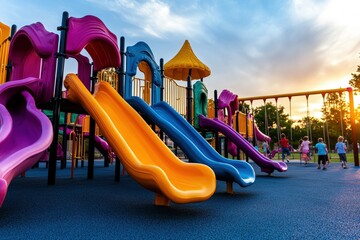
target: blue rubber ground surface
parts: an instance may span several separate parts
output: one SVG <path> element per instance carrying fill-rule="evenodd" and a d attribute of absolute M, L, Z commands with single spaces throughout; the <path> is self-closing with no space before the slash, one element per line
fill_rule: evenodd
<path fill-rule="evenodd" d="M 344 171 L 338 163 L 332 163 L 327 170 L 318 170 L 312 162 L 308 167 L 296 161 L 290 163 L 288 171 L 283 173 L 276 172 L 271 176 L 261 173 L 256 165 L 253 165 L 258 177 L 252 186 L 245 188 L 234 185 L 235 195 L 225 194 L 226 186 L 224 182 L 218 181 L 216 193 L 207 201 L 199 203 L 181 205 L 172 203 L 170 207 L 158 207 L 153 205 L 154 194 L 144 189 L 128 176 L 122 176 L 120 182 L 114 182 L 114 165 L 107 168 L 96 166 L 93 180 L 86 180 L 86 168 L 75 168 L 75 178 L 70 180 L 70 169 L 57 170 L 57 180 L 54 186 L 47 186 L 47 170 L 43 166 L 28 171 L 25 177 L 14 179 L 9 188 L 7 196 L 0 212 L 0 239 L 253 239 L 360 239 L 360 168 L 352 166 Z"/>

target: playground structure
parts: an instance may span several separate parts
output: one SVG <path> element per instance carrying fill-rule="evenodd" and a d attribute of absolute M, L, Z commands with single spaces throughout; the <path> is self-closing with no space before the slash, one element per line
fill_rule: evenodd
<path fill-rule="evenodd" d="M 273 161 L 264 156 L 258 151 L 254 147 L 241 133 L 234 128 L 233 121 L 233 116 L 238 112 L 238 105 L 237 96 L 228 90 L 223 90 L 218 99 L 217 98 L 217 94 L 215 94 L 215 118 L 211 119 L 206 116 L 207 110 L 207 97 L 206 95 L 207 91 L 205 86 L 202 82 L 198 82 L 194 89 L 194 95 L 195 103 L 200 102 L 195 105 L 195 118 L 199 117 L 199 127 L 208 130 L 223 134 L 230 141 L 227 141 L 227 146 L 225 146 L 233 156 L 239 156 L 239 150 L 243 151 L 250 158 L 261 168 L 261 171 L 271 174 L 276 170 L 280 172 L 283 172 L 287 170 L 287 166 L 285 163 Z M 257 133 L 258 137 L 264 137 L 260 140 L 265 140 L 265 136 L 269 141 L 269 138 L 263 134 Z M 252 122 L 250 129 L 254 130 L 254 123 Z M 251 131 L 253 139 L 255 137 L 255 131 Z M 249 136 L 249 131 L 244 130 L 247 132 L 247 136 Z M 237 121 L 237 127 L 239 127 L 239 123 Z M 246 123 L 246 121 L 242 121 Z"/>
<path fill-rule="evenodd" d="M 38 121 L 28 119 L 41 125 L 33 128 L 35 132 L 39 131 L 41 136 L 30 134 L 32 138 L 24 143 L 26 145 L 34 142 L 39 145 L 31 151 L 23 146 L 15 145 L 13 150 L 2 152 L 2 160 L 0 164 L 2 171 L 7 165 L 11 174 L 1 175 L 1 204 L 4 200 L 10 180 L 37 162 L 52 140 L 50 151 L 48 181 L 49 185 L 55 184 L 56 163 L 56 153 L 58 142 L 59 116 L 61 112 L 67 112 L 90 113 L 99 124 L 101 130 L 122 162 L 127 171 L 139 184 L 155 193 L 155 205 L 168 205 L 170 200 L 177 203 L 186 203 L 206 200 L 214 193 L 216 185 L 214 173 L 210 168 L 204 165 L 184 163 L 175 156 L 133 109 L 131 109 L 118 93 L 102 81 L 99 85 L 96 96 L 106 95 L 105 99 L 94 99 L 89 92 L 95 87 L 91 80 L 88 59 L 80 54 L 83 49 L 87 51 L 93 60 L 92 71 L 97 72 L 102 69 L 120 66 L 121 58 L 115 35 L 109 31 L 99 19 L 93 16 L 86 16 L 82 18 L 68 17 L 68 13 L 64 11 L 59 43 L 58 35 L 46 31 L 41 23 L 31 24 L 20 29 L 11 41 L 9 59 L 12 63 L 12 68 L 10 72 L 10 81 L 0 86 L 2 108 L 1 134 L 2 138 L 0 143 L 3 150 L 9 146 L 13 134 L 20 135 L 15 126 L 11 125 L 12 121 L 24 116 L 22 108 L 10 103 L 14 96 L 24 91 L 25 103 L 36 103 L 37 107 L 44 109 L 53 109 L 52 127 L 47 117 L 41 113 L 36 114 Z M 77 76 L 68 74 L 66 85 L 69 89 L 68 99 L 63 98 L 62 87 L 65 59 L 71 57 L 78 59 L 79 69 Z M 91 174 L 93 170 L 93 157 L 89 152 L 88 173 L 88 178 L 92 178 Z M 79 101 L 85 109 L 70 102 L 69 99 Z M 116 106 L 108 106 L 109 99 L 114 100 Z M 119 85 L 118 91 L 123 92 L 123 80 Z M 130 133 L 126 128 L 131 124 L 135 124 Z M 122 111 L 127 115 L 120 118 L 117 113 Z M 96 126 L 90 122 L 90 131 Z M 122 125 L 123 117 L 129 121 Z M 139 150 L 139 142 L 145 144 Z M 28 150 L 23 155 L 19 154 L 24 150 Z M 18 155 L 17 159 L 12 159 L 13 155 Z M 90 142 L 94 135 L 90 134 Z M 20 113 L 15 116 L 12 112 Z M 55 86 L 55 91 L 53 99 L 53 90 Z M 57 69 L 55 82 L 55 69 Z M 138 140 L 145 137 L 144 141 Z M 134 136 L 128 136 L 137 132 Z"/>
<path fill-rule="evenodd" d="M 126 100 L 137 110 L 142 113 L 149 122 L 158 126 L 184 151 L 191 161 L 200 162 L 210 166 L 215 171 L 217 178 L 227 181 L 228 185 L 228 191 L 232 192 L 232 181 L 238 182 L 242 186 L 247 186 L 251 181 L 245 179 L 252 179 L 253 172 L 248 166 L 246 171 L 243 168 L 242 172 L 248 172 L 246 177 L 239 176 L 234 170 L 234 178 L 219 173 L 224 171 L 215 163 L 221 162 L 234 165 L 234 161 L 228 161 L 215 152 L 205 140 L 195 130 L 190 124 L 185 123 L 183 119 L 169 105 L 162 101 L 156 103 L 157 99 L 158 89 L 156 85 L 161 86 L 161 84 L 157 83 L 160 78 L 161 67 L 159 72 L 155 63 L 153 63 L 153 56 L 144 43 L 140 43 L 128 48 L 127 52 L 132 57 L 127 62 L 127 71 L 125 85 L 129 88 L 125 91 L 128 93 Z M 145 79 L 155 79 L 154 83 L 148 85 L 152 92 L 152 101 L 153 103 L 151 108 L 140 98 L 131 97 L 131 93 L 142 91 L 134 91 L 133 82 L 133 77 L 136 73 L 136 67 L 140 61 L 144 61 L 148 63 L 147 71 L 143 71 L 145 75 Z M 190 122 L 194 122 L 194 127 L 200 131 L 202 126 L 199 121 L 206 121 L 202 117 L 206 116 L 208 107 L 207 89 L 202 81 L 197 81 L 194 85 L 193 92 L 194 116 Z M 279 164 L 265 158 L 257 152 L 253 153 L 254 148 L 244 139 L 238 136 L 239 134 L 234 131 L 233 134 L 239 146 L 235 146 L 235 148 L 245 148 L 260 166 L 263 172 L 272 173 L 275 169 L 281 172 L 286 171 L 287 165 L 282 163 Z M 229 91 L 225 90 L 223 95 L 227 95 L 229 98 L 224 97 L 220 98 L 221 103 L 220 112 L 229 105 L 236 104 L 227 110 L 231 112 L 228 117 L 228 122 L 232 121 L 233 115 L 237 110 L 237 97 Z M 262 140 L 265 138 L 270 139 L 256 129 L 257 136 Z M 252 120 L 248 120 L 251 125 L 251 131 L 246 131 L 248 134 L 253 132 Z M 134 52 L 138 52 L 147 53 L 142 57 Z M 206 152 L 207 160 L 200 156 Z M 200 152 L 198 153 L 196 148 L 200 148 Z M 181 55 L 182 48 L 178 55 Z M 211 160 L 216 160 L 214 164 Z M 219 125 L 214 123 L 210 125 Z M 237 162 L 236 165 L 242 165 Z"/>
<path fill-rule="evenodd" d="M 116 68 L 119 64 L 121 57 L 113 53 L 119 53 L 116 42 L 116 37 L 96 17 L 88 16 L 81 18 L 68 18 L 66 13 L 64 13 L 59 46 L 59 53 L 55 52 L 58 42 L 58 35 L 46 31 L 40 23 L 23 27 L 17 32 L 10 48 L 10 58 L 13 63 L 10 82 L 23 78 L 27 75 L 41 77 L 41 86 L 33 91 L 40 108 L 53 109 L 53 121 L 54 137 L 50 151 L 48 183 L 54 185 L 57 153 L 54 153 L 54 145 L 58 146 L 59 112 L 71 112 L 90 113 L 98 123 L 102 132 L 112 146 L 117 155 L 121 158 L 126 169 L 140 184 L 156 193 L 155 204 L 160 205 L 168 205 L 170 200 L 180 203 L 205 200 L 213 194 L 213 182 L 207 180 L 208 191 L 197 192 L 192 188 L 193 195 L 185 200 L 184 195 L 176 194 L 163 184 L 165 180 L 148 185 L 149 178 L 145 180 L 133 164 L 134 159 L 129 152 L 137 152 L 142 160 L 146 159 L 147 154 L 141 154 L 141 150 L 133 146 L 126 151 L 117 145 L 126 144 L 114 141 L 112 132 L 119 132 L 126 135 L 118 124 L 111 131 L 106 128 L 109 123 L 102 119 L 106 116 L 111 116 L 110 122 L 122 122 L 114 114 L 112 109 L 108 109 L 104 101 L 100 101 L 100 107 L 95 103 L 89 104 L 91 97 L 84 97 L 74 89 L 90 92 L 94 87 L 90 75 L 91 70 L 97 73 L 102 69 Z M 161 107 L 163 95 L 163 69 L 159 70 L 155 62 L 151 51 L 145 43 L 141 42 L 127 49 L 127 55 L 126 76 L 124 72 L 114 80 L 119 80 L 117 90 L 124 95 L 130 102 L 133 79 L 137 66 L 145 73 L 145 80 L 147 84 L 143 90 L 143 94 L 158 115 L 174 116 L 170 121 L 173 127 L 169 128 L 156 119 L 155 123 L 169 132 L 166 132 L 190 155 L 199 157 L 190 157 L 190 161 L 203 163 L 211 167 L 219 180 L 227 181 L 227 191 L 232 193 L 232 181 L 243 187 L 251 185 L 255 179 L 255 174 L 253 169 L 248 163 L 231 161 L 220 156 L 193 128 L 189 123 L 183 121 L 182 117 L 169 106 Z M 78 72 L 77 77 L 71 76 L 67 78 L 68 95 L 65 99 L 61 90 L 65 57 L 72 57 L 78 61 Z M 54 89 L 55 64 L 54 55 L 58 55 L 55 91 L 55 98 L 53 99 L 50 89 Z M 92 70 L 88 58 L 80 54 L 83 48 L 88 51 L 94 62 Z M 93 158 L 89 153 L 88 178 L 92 178 Z M 126 108 L 126 105 L 114 97 L 114 93 L 108 94 L 108 90 L 103 91 L 115 100 L 121 108 Z M 27 68 L 29 60 L 37 64 L 39 72 Z M 69 104 L 68 100 L 79 101 L 85 109 Z M 19 45 L 25 46 L 30 57 L 25 57 Z M 65 129 L 63 129 L 64 135 L 75 135 Z M 124 49 L 124 41 L 122 37 L 120 44 L 120 49 Z M 92 143 L 96 137 L 90 133 L 88 138 L 93 138 Z M 91 30 L 94 28 L 101 29 L 100 33 Z M 202 146 L 199 150 L 193 147 L 197 144 Z M 211 178 L 211 171 L 201 175 L 206 175 Z M 127 135 L 126 142 L 131 141 L 131 137 Z M 185 42 L 188 50 L 191 49 L 189 43 Z M 34 36 L 43 35 L 40 40 Z M 93 127 L 90 120 L 90 132 Z M 114 83 L 109 76 L 107 80 Z M 32 44 L 37 44 L 34 50 Z M 119 50 L 123 55 L 125 51 Z M 202 109 L 206 111 L 205 104 Z M 80 33 L 81 38 L 75 33 Z M 100 54 L 97 49 L 102 49 Z M 76 79 L 81 79 L 82 84 Z M 130 114 L 132 119 L 136 117 Z M 80 138 L 84 139 L 84 133 Z M 150 141 L 156 146 L 156 142 Z M 193 71 L 196 77 L 197 72 Z M 160 163 L 155 164 L 161 167 Z M 157 155 L 163 151 L 158 151 Z"/>
<path fill-rule="evenodd" d="M 321 94 L 324 100 L 326 94 L 333 93 L 338 93 L 339 95 L 345 92 L 348 92 L 349 99 L 350 113 L 350 118 L 352 133 L 353 146 L 354 162 L 354 166 L 359 166 L 358 148 L 357 144 L 358 140 L 357 127 L 355 121 L 354 99 L 353 94 L 353 89 L 349 87 L 349 88 L 330 89 L 326 90 L 322 90 L 303 92 L 274 95 L 261 96 L 251 97 L 240 98 L 237 100 L 241 103 L 248 101 L 252 104 L 253 101 L 258 100 L 262 100 L 265 104 L 268 99 L 275 99 L 277 107 L 277 103 L 278 99 L 283 98 L 288 98 L 291 104 L 291 98 L 297 96 L 305 96 L 307 101 L 307 109 L 308 107 L 308 99 L 310 95 L 317 95 Z M 326 127 L 324 125 L 323 132 L 323 139 L 327 139 L 325 131 Z M 278 139 L 280 135 L 280 124 L 279 121 L 277 125 L 278 127 Z M 290 113 L 291 111 L 291 105 L 290 106 Z M 266 111 L 265 114 L 266 117 Z"/>
<path fill-rule="evenodd" d="M 201 78 L 210 72 L 198 75 L 194 68 L 185 68 L 186 81 L 188 81 L 186 114 L 187 120 L 164 101 L 164 67 L 162 59 L 159 66 L 155 63 L 153 54 L 146 43 L 140 42 L 125 49 L 124 38 L 120 38 L 120 49 L 117 43 L 117 37 L 95 16 L 87 16 L 80 18 L 70 17 L 64 11 L 60 37 L 46 30 L 40 22 L 23 27 L 13 35 L 9 49 L 9 61 L 5 68 L 8 68 L 8 81 L 0 86 L 0 146 L 4 149 L 10 146 L 9 150 L 2 152 L 0 163 L 1 174 L 0 195 L 0 206 L 4 200 L 9 185 L 12 179 L 36 163 L 50 145 L 50 151 L 48 173 L 48 185 L 55 184 L 59 123 L 60 112 L 86 114 L 91 116 L 88 125 L 89 148 L 93 149 L 96 142 L 95 129 L 95 121 L 117 156 L 115 179 L 119 178 L 120 160 L 127 171 L 142 187 L 155 192 L 155 205 L 169 205 L 170 201 L 177 203 L 186 203 L 204 201 L 214 193 L 216 186 L 215 178 L 227 182 L 227 191 L 232 192 L 232 182 L 237 183 L 244 188 L 255 182 L 255 173 L 251 165 L 244 161 L 235 161 L 227 159 L 218 154 L 194 128 L 191 123 L 224 134 L 236 145 L 236 149 L 241 148 L 258 164 L 263 172 L 272 173 L 275 169 L 281 172 L 287 170 L 286 164 L 273 162 L 255 151 L 253 147 L 232 125 L 238 98 L 221 99 L 220 105 L 215 104 L 215 119 L 207 119 L 207 91 L 201 80 L 196 83 L 201 90 L 199 100 L 192 96 L 191 78 Z M 155 124 L 181 147 L 187 154 L 191 163 L 185 163 L 178 159 L 167 147 L 144 119 Z M 68 90 L 67 96 L 63 96 L 62 88 L 64 76 L 64 67 L 66 58 L 74 58 L 78 63 L 78 73 L 66 75 L 65 85 Z M 133 96 L 134 77 L 138 67 L 145 76 L 142 92 L 143 100 Z M 117 74 L 114 79 L 103 77 L 99 83 L 95 86 L 96 76 L 104 69 L 114 69 Z M 36 133 L 20 141 L 20 145 L 11 145 L 14 137 L 19 137 L 27 128 L 32 128 Z M 94 161 L 94 152 L 89 150 L 88 163 L 88 178 L 93 179 Z M 227 123 L 217 120 L 218 108 L 225 109 L 229 112 Z M 40 112 L 36 108 L 53 110 L 52 123 Z M 17 129 L 14 125 L 24 118 L 29 118 L 23 129 Z M 85 49 L 94 61 L 90 64 L 89 59 L 80 53 Z M 199 111 L 195 108 L 193 117 L 192 104 L 200 102 Z M 262 134 L 253 129 L 253 136 Z M 19 97 L 23 100 L 18 103 L 13 100 Z M 135 110 L 141 112 L 141 117 Z M 232 108 L 228 105 L 235 104 Z"/>
<path fill-rule="evenodd" d="M 195 130 L 191 124 L 187 121 L 167 103 L 163 101 L 162 80 L 163 67 L 162 63 L 159 70 L 150 49 L 145 43 L 139 43 L 135 45 L 127 48 L 127 52 L 130 56 L 126 65 L 127 68 L 125 80 L 126 91 L 126 100 L 132 107 L 142 114 L 145 119 L 150 123 L 156 125 L 171 138 L 173 142 L 181 148 L 185 152 L 188 157 L 190 162 L 202 163 L 208 166 L 215 172 L 216 178 L 227 182 L 227 192 L 233 192 L 232 183 L 234 182 L 243 187 L 251 185 L 255 179 L 255 174 L 253 169 L 247 162 L 237 162 L 224 158 L 213 149 L 199 133 Z M 145 79 L 152 79 L 150 87 L 151 89 L 151 108 L 142 98 L 131 96 L 132 90 L 133 76 L 135 76 L 137 67 L 140 62 L 142 62 L 142 69 L 147 63 L 146 71 L 144 71 Z M 133 54 L 140 51 L 143 54 Z M 186 48 L 190 48 L 189 42 Z"/>

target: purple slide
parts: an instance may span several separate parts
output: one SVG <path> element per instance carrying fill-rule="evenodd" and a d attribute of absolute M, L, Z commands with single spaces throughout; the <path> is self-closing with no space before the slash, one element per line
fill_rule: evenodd
<path fill-rule="evenodd" d="M 264 156 L 259 152 L 244 138 L 230 126 L 217 119 L 210 119 L 200 114 L 200 127 L 210 129 L 220 132 L 226 136 L 232 142 L 243 151 L 260 167 L 262 172 L 265 172 L 270 174 L 275 170 L 282 172 L 287 171 L 287 165 L 283 162 L 276 162 L 269 159 Z"/>
<path fill-rule="evenodd" d="M 262 132 L 259 129 L 255 123 L 254 126 L 255 124 L 254 128 L 254 132 L 256 140 L 263 142 L 265 141 L 269 143 L 271 141 L 271 137 L 270 137 L 266 135 Z M 249 114 L 248 117 L 253 121 L 254 121 L 254 117 L 253 116 Z"/>
<path fill-rule="evenodd" d="M 260 131 L 256 125 L 255 124 L 254 130 L 257 141 L 258 140 L 264 142 L 262 141 L 270 142 L 271 140 L 271 138 Z"/>
<path fill-rule="evenodd" d="M 0 85 L 0 175 L 0 208 L 5 198 L 9 184 L 12 180 L 23 172 L 32 167 L 41 157 L 43 153 L 50 145 L 52 141 L 53 132 L 51 123 L 47 116 L 37 109 L 34 99 L 28 90 L 32 89 L 36 89 L 39 85 L 40 80 L 35 78 L 26 78 L 28 79 L 13 81 Z"/>

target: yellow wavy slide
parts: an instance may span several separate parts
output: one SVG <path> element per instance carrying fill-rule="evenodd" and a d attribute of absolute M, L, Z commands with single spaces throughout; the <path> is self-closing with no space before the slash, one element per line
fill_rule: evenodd
<path fill-rule="evenodd" d="M 155 193 L 155 205 L 169 205 L 170 201 L 177 203 L 187 203 L 203 201 L 211 197 L 215 191 L 216 187 L 216 181 L 214 172 L 208 166 L 195 163 L 186 163 L 177 158 L 153 131 L 137 112 L 106 82 L 97 83 L 94 95 L 89 92 L 75 74 L 68 74 L 64 82 L 65 86 L 68 90 L 68 99 L 73 102 L 80 104 L 94 119 L 99 126 L 106 139 L 116 154 L 121 160 L 128 173 L 141 185 Z"/>

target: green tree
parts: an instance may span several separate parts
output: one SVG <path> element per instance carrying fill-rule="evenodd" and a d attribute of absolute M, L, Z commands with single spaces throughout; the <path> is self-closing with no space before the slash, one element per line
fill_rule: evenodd
<path fill-rule="evenodd" d="M 351 76 L 352 74 L 352 78 L 353 79 L 349 80 L 349 85 L 354 88 L 354 90 L 355 94 L 359 92 L 360 92 L 360 67 L 358 64 L 356 73 L 352 73 Z"/>
<path fill-rule="evenodd" d="M 325 122 L 326 130 L 326 137 L 325 142 L 326 141 L 330 144 L 330 148 L 333 149 L 338 137 L 338 136 L 342 135 L 347 141 L 352 142 L 351 125 L 350 121 L 350 117 L 349 104 L 345 100 L 344 94 L 340 95 L 336 93 L 329 93 L 326 98 L 325 105 L 322 110 L 323 116 L 323 122 Z"/>
<path fill-rule="evenodd" d="M 290 128 L 291 122 L 289 119 L 289 115 L 284 113 L 284 106 L 278 106 L 278 108 L 270 102 L 269 102 L 264 105 L 256 108 L 253 111 L 256 124 L 260 131 L 272 138 L 272 143 L 276 143 L 279 141 L 278 137 L 279 133 L 278 126 L 280 126 L 280 133 L 284 133 L 288 136 L 290 136 Z M 265 115 L 265 107 L 266 109 L 266 118 Z M 278 113 L 279 119 L 276 117 Z"/>

